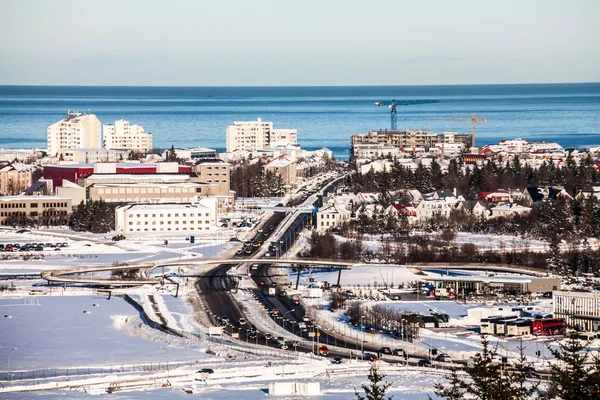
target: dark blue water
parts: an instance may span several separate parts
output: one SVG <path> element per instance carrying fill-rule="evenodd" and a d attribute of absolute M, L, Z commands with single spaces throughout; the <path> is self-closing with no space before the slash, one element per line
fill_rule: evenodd
<path fill-rule="evenodd" d="M 564 146 L 581 147 L 600 144 L 600 83 L 580 84 L 437 86 L 331 87 L 94 87 L 0 86 L 0 148 L 17 148 L 46 147 L 46 127 L 63 118 L 68 110 L 90 111 L 98 116 L 103 123 L 111 123 L 117 119 L 125 119 L 142 126 L 153 135 L 155 147 L 211 147 L 220 150 L 225 147 L 225 128 L 234 121 L 254 120 L 259 117 L 281 128 L 297 128 L 299 144 L 309 149 L 325 146 L 333 150 L 337 157 L 346 158 L 351 134 L 390 127 L 390 110 L 386 107 L 374 107 L 373 102 L 394 99 L 439 99 L 440 103 L 399 107 L 398 127 L 426 129 L 437 132 L 448 131 L 470 132 L 470 121 L 430 121 L 427 117 L 468 117 L 473 113 L 487 120 L 487 124 L 478 124 L 476 144 L 496 143 L 502 139 L 521 137 L 525 139 L 555 141 Z"/>

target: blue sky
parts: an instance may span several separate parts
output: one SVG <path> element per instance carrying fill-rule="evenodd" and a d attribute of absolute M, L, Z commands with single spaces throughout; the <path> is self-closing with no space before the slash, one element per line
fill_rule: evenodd
<path fill-rule="evenodd" d="M 210 1 L 192 0 L 105 0 L 99 1 L 45 0 L 0 0 L 0 84 L 93 85 L 389 85 L 572 82 L 600 82 L 600 0 L 521 0 L 483 1 L 467 0 L 321 1 L 245 0 Z"/>

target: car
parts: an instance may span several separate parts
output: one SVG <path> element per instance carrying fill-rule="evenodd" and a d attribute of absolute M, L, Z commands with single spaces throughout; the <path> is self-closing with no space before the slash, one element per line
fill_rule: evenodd
<path fill-rule="evenodd" d="M 288 348 L 287 344 L 284 342 L 279 342 L 278 345 L 279 348 L 285 350 L 289 349 Z"/>
<path fill-rule="evenodd" d="M 214 373 L 214 370 L 210 368 L 202 368 L 201 370 L 197 371 L 197 373 L 212 374 Z"/>
<path fill-rule="evenodd" d="M 331 358 L 331 363 L 334 364 L 341 364 L 342 362 L 342 358 L 339 356 L 335 356 L 332 360 Z"/>
<path fill-rule="evenodd" d="M 259 281 L 259 285 L 263 286 L 264 284 L 265 286 L 265 282 L 266 281 L 263 280 Z"/>
<path fill-rule="evenodd" d="M 240 318 L 239 320 L 239 324 L 241 325 L 245 325 L 246 323 L 246 319 L 244 318 Z"/>
<path fill-rule="evenodd" d="M 431 367 L 432 365 L 430 360 L 426 359 L 422 359 L 418 361 L 418 366 L 421 367 Z"/>
<path fill-rule="evenodd" d="M 407 354 L 404 349 L 393 349 L 392 354 L 398 356 L 403 356 Z"/>
<path fill-rule="evenodd" d="M 380 360 L 378 359 L 380 358 L 376 355 L 371 353 L 364 353 L 363 358 L 363 359 L 372 362 Z"/>
<path fill-rule="evenodd" d="M 391 349 L 388 347 L 381 347 L 380 349 L 380 353 L 383 354 L 391 355 L 392 353 Z"/>
<path fill-rule="evenodd" d="M 271 312 L 272 315 L 277 315 L 279 314 L 279 310 L 277 309 L 273 309 Z"/>
<path fill-rule="evenodd" d="M 440 354 L 436 357 L 436 361 L 450 363 L 452 363 L 452 361 L 451 357 L 447 354 Z"/>

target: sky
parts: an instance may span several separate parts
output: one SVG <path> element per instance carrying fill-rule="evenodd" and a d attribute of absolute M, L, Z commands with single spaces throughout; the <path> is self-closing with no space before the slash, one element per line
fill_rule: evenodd
<path fill-rule="evenodd" d="M 493 1 L 467 0 L 313 0 L 293 1 L 271 0 L 230 0 L 224 1 L 168 0 L 0 0 L 0 85 L 238 86 L 331 85 L 406 85 L 599 82 L 600 75 L 600 0 L 511 0 Z"/>

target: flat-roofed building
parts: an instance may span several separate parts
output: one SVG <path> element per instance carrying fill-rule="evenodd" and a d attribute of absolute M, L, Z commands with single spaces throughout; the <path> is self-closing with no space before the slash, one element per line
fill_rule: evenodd
<path fill-rule="evenodd" d="M 139 125 L 129 123 L 129 121 L 121 119 L 114 122 L 114 124 L 107 124 L 103 125 L 104 146 L 105 149 L 126 149 L 144 153 L 152 151 L 152 133 L 145 133 L 143 127 Z"/>
<path fill-rule="evenodd" d="M 218 213 L 225 213 L 233 211 L 235 203 L 235 192 L 230 189 L 230 185 L 231 165 L 228 163 L 216 158 L 214 159 L 199 159 L 192 168 L 191 177 L 191 182 L 202 183 L 208 185 L 205 194 L 214 197 L 217 199 L 217 207 Z"/>
<path fill-rule="evenodd" d="M 553 315 L 556 317 L 565 318 L 568 325 L 578 328 L 585 331 L 594 332 L 600 331 L 600 293 L 596 292 L 555 291 L 553 293 Z"/>
<path fill-rule="evenodd" d="M 420 130 L 384 131 L 379 130 L 370 132 L 365 134 L 356 134 L 352 135 L 351 142 L 353 154 L 360 148 L 359 144 L 381 144 L 398 148 L 402 151 L 410 151 L 417 148 L 435 147 L 439 143 L 447 143 L 452 144 L 457 143 L 461 143 L 467 148 L 471 146 L 471 134 L 462 134 L 447 132 L 439 134 L 429 131 Z"/>
<path fill-rule="evenodd" d="M 255 151 L 261 149 L 279 146 L 295 145 L 297 142 L 297 130 L 293 129 L 273 129 L 273 122 L 266 122 L 258 118 L 257 121 L 237 121 L 227 127 L 226 134 L 226 152 L 241 151 Z"/>
<path fill-rule="evenodd" d="M 130 151 L 124 150 L 104 149 L 82 148 L 80 149 L 70 149 L 62 151 L 62 161 L 80 163 L 112 163 L 126 160 Z"/>
<path fill-rule="evenodd" d="M 34 219 L 38 219 L 43 216 L 67 216 L 72 210 L 72 198 L 53 196 L 19 195 L 17 196 L 0 196 L 0 225 L 7 225 L 7 221 L 12 217 L 22 216 Z"/>
<path fill-rule="evenodd" d="M 204 198 L 197 202 L 177 204 L 135 204 L 117 207 L 115 210 L 115 231 L 126 233 L 133 232 L 178 232 L 182 231 L 191 232 L 200 232 L 212 230 L 216 227 L 216 199 L 212 198 Z"/>
<path fill-rule="evenodd" d="M 64 151 L 72 149 L 100 149 L 102 146 L 101 138 L 102 134 L 101 130 L 102 126 L 100 120 L 93 114 L 86 114 L 75 112 L 68 112 L 67 116 L 62 120 L 50 125 L 47 130 L 48 155 L 53 156 L 60 157 L 62 154 L 65 158 Z"/>
<path fill-rule="evenodd" d="M 110 203 L 159 203 L 163 202 L 186 203 L 193 202 L 197 197 L 208 196 L 211 188 L 209 184 L 191 182 L 188 174 L 173 173 L 169 174 L 128 174 L 96 173 L 79 179 L 79 184 L 86 188 L 86 197 L 88 201 L 101 199 Z"/>
<path fill-rule="evenodd" d="M 43 175 L 45 179 L 52 179 L 54 188 L 62 186 L 64 179 L 74 183 L 78 183 L 80 178 L 96 173 L 133 174 L 151 174 L 168 172 L 171 173 L 188 173 L 192 170 L 190 166 L 180 165 L 176 163 L 151 163 L 128 162 L 124 163 L 69 164 L 48 165 L 44 167 Z"/>

